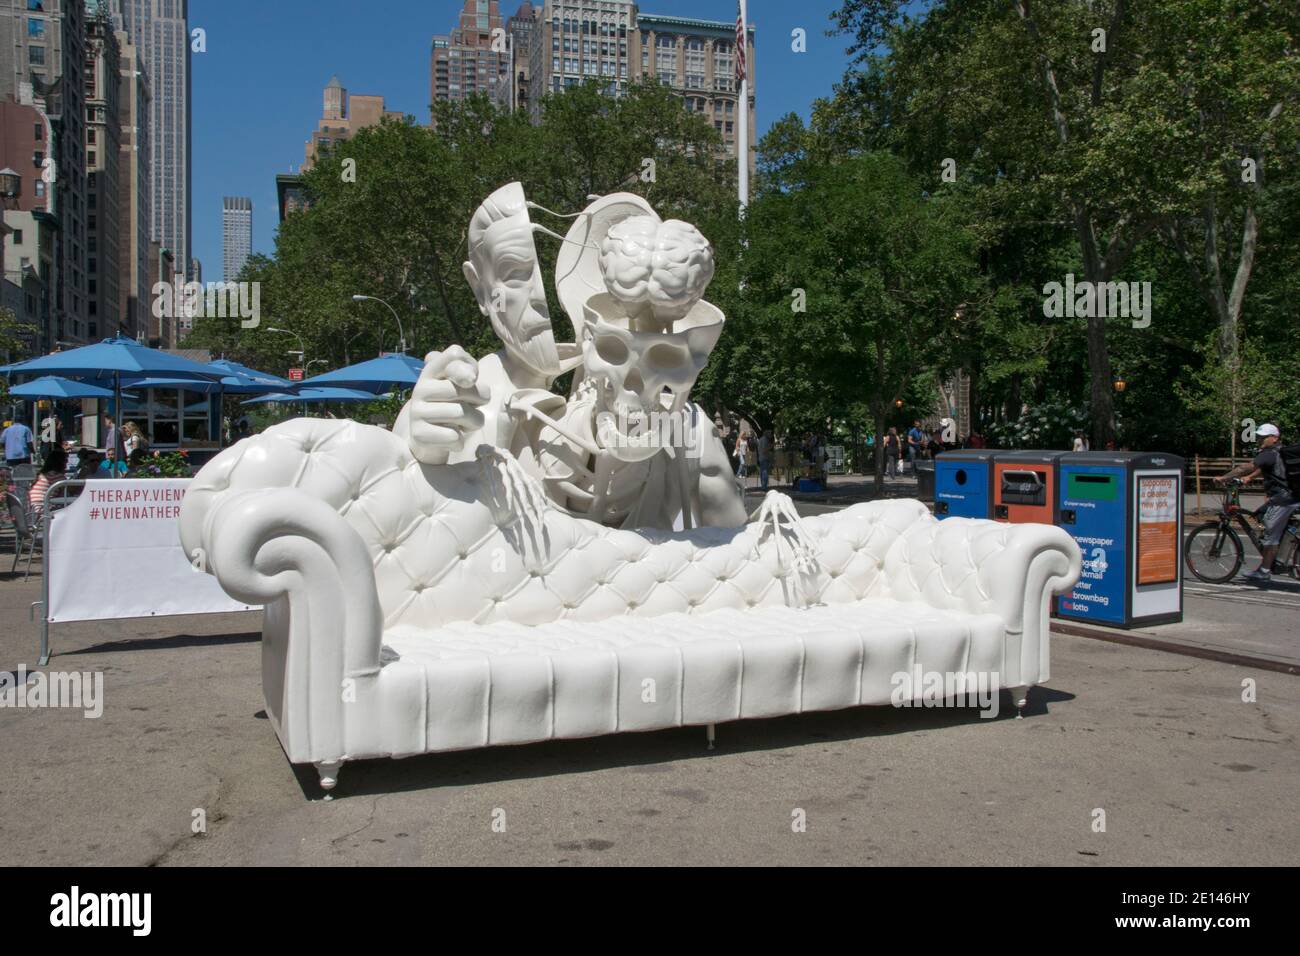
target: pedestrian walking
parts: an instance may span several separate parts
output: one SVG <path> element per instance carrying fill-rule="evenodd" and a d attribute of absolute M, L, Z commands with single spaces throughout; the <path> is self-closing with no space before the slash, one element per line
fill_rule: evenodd
<path fill-rule="evenodd" d="M 897 478 L 899 470 L 901 453 L 900 440 L 896 428 L 890 427 L 883 440 L 885 473 L 886 478 Z"/>
<path fill-rule="evenodd" d="M 762 433 L 758 443 L 757 458 L 761 490 L 767 491 L 768 487 L 774 448 L 774 440 L 772 431 L 768 429 Z"/>
<path fill-rule="evenodd" d="M 12 466 L 31 463 L 35 447 L 34 437 L 30 427 L 19 421 L 14 421 L 5 428 L 0 434 L 0 439 L 3 443 L 6 465 Z"/>
<path fill-rule="evenodd" d="M 906 441 L 906 450 L 912 473 L 916 473 L 916 459 L 921 456 L 922 448 L 925 438 L 924 434 L 921 429 L 921 420 L 914 420 L 912 428 L 907 432 Z"/>

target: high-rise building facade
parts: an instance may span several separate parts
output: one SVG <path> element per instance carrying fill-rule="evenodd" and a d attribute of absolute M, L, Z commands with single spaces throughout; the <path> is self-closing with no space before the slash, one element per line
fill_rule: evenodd
<path fill-rule="evenodd" d="M 115 25 L 126 32 L 144 64 L 150 87 L 149 114 L 150 237 L 171 253 L 176 268 L 183 273 L 190 263 L 192 250 L 191 38 L 189 33 L 187 0 L 111 0 Z"/>
<path fill-rule="evenodd" d="M 510 45 L 498 0 L 464 0 L 457 27 L 449 34 L 434 36 L 432 42 L 430 88 L 432 101 L 460 100 L 477 93 L 485 93 L 497 99 L 500 85 L 510 83 Z"/>
<path fill-rule="evenodd" d="M 501 108 L 511 110 L 518 109 L 530 113 L 531 81 L 531 54 L 533 43 L 533 36 L 539 22 L 541 7 L 525 0 L 514 14 L 506 20 L 507 70 L 512 82 L 498 83 L 493 93 L 494 100 Z"/>
<path fill-rule="evenodd" d="M 223 244 L 224 282 L 235 282 L 252 252 L 252 221 L 253 205 L 250 197 L 223 197 Z"/>
<path fill-rule="evenodd" d="M 680 93 L 688 110 L 702 114 L 718 131 L 728 156 L 739 155 L 739 96 L 736 55 L 737 29 L 735 23 L 658 15 L 641 11 L 631 0 L 548 0 L 535 14 L 530 46 L 527 106 L 535 118 L 539 116 L 542 97 L 591 80 L 601 81 L 609 94 L 619 96 L 630 83 L 654 77 Z M 755 29 L 749 25 L 745 68 L 749 80 L 750 166 L 753 170 L 756 144 L 754 119 Z"/>
<path fill-rule="evenodd" d="M 316 162 L 320 153 L 338 143 L 351 138 L 362 128 L 378 125 L 385 116 L 400 119 L 403 114 L 397 111 L 386 111 L 383 95 L 351 94 L 341 83 L 337 76 L 333 76 L 323 91 L 323 110 L 317 128 L 305 145 L 303 171 L 310 169 Z"/>
<path fill-rule="evenodd" d="M 171 283 L 176 281 L 177 267 L 172 253 L 156 241 L 151 240 L 148 245 L 146 287 L 151 290 L 160 283 Z M 173 349 L 178 345 L 181 332 L 179 320 L 171 316 L 156 316 L 153 311 L 151 302 L 147 310 L 149 325 L 147 344 L 154 348 Z"/>
<path fill-rule="evenodd" d="M 82 75 L 86 44 L 85 0 L 0 0 L 0 99 L 33 108 L 40 119 L 31 127 L 41 126 L 40 135 L 29 155 L 0 157 L 23 176 L 23 181 L 50 234 L 41 236 L 42 245 L 49 240 L 51 275 L 47 283 L 50 297 L 49 326 L 44 335 L 49 345 L 86 343 L 87 339 L 85 112 Z"/>
<path fill-rule="evenodd" d="M 59 232 L 57 217 L 49 211 L 50 191 L 42 178 L 42 163 L 51 125 L 45 115 L 33 106 L 20 104 L 8 99 L 0 99 L 0 168 L 6 176 L 17 174 L 17 187 L 3 196 L 3 250 L 7 304 L 24 324 L 33 326 L 36 332 L 29 343 L 29 353 L 40 354 L 53 350 L 58 335 L 53 315 L 52 292 L 55 280 L 55 249 Z"/>
<path fill-rule="evenodd" d="M 530 107 L 535 117 L 539 115 L 543 95 L 596 79 L 602 80 L 610 94 L 618 95 L 638 76 L 636 38 L 637 7 L 629 0 L 546 0 L 533 39 L 530 67 Z"/>
<path fill-rule="evenodd" d="M 138 50 L 125 31 L 117 30 L 115 34 L 119 52 L 118 101 L 119 155 L 118 160 L 118 310 L 123 326 L 132 330 L 128 334 L 138 339 L 147 337 L 150 325 L 152 294 L 148 281 L 150 231 L 151 225 L 150 211 L 149 146 L 148 129 L 150 97 L 147 78 Z"/>
<path fill-rule="evenodd" d="M 637 20 L 638 42 L 637 74 L 642 77 L 655 78 L 682 94 L 688 109 L 701 115 L 712 124 L 721 137 L 727 154 L 733 157 L 739 156 L 739 84 L 736 58 L 738 27 L 733 23 L 639 13 Z M 750 101 L 745 106 L 749 113 L 749 163 L 752 172 L 756 155 L 754 26 L 750 25 L 745 63 Z"/>
<path fill-rule="evenodd" d="M 124 322 L 119 294 L 121 239 L 119 195 L 120 161 L 120 52 L 118 41 L 106 12 L 88 13 L 86 54 L 83 78 L 86 103 L 86 143 L 87 317 L 88 337 L 92 340 L 121 334 L 134 338 L 137 330 Z"/>

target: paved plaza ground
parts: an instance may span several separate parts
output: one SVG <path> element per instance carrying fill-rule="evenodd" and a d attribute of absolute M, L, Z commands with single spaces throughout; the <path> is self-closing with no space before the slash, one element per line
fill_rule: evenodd
<path fill-rule="evenodd" d="M 0 864 L 849 864 L 1276 865 L 1300 862 L 1294 795 L 1300 791 L 1300 677 L 1067 635 L 1053 636 L 1053 680 L 1033 693 L 1027 719 L 980 719 L 971 711 L 873 708 L 719 725 L 717 751 L 707 753 L 701 728 L 348 764 L 334 800 L 321 801 L 314 770 L 291 769 L 262 711 L 258 613 L 55 626 L 53 669 L 104 672 L 106 704 L 99 720 L 70 711 L 0 709 Z M 26 616 L 40 584 L 0 576 L 0 670 L 36 661 L 36 632 Z M 1243 632 L 1268 615 L 1295 645 L 1295 613 L 1243 606 L 1228 608 Z M 1256 681 L 1256 702 L 1241 701 L 1244 678 Z M 206 818 L 206 834 L 192 833 L 196 810 Z M 1092 830 L 1097 809 L 1105 810 L 1105 833 Z M 799 810 L 806 814 L 807 832 L 792 832 Z"/>

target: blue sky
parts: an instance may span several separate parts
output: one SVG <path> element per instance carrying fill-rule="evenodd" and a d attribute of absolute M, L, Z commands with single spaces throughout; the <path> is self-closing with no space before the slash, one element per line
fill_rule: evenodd
<path fill-rule="evenodd" d="M 304 144 L 321 115 L 322 89 L 335 72 L 351 93 L 383 94 L 387 108 L 413 114 L 421 123 L 428 121 L 430 43 L 433 34 L 448 32 L 455 24 L 461 0 L 384 0 L 368 3 L 340 0 L 190 0 L 190 26 L 206 30 L 207 52 L 193 54 L 193 244 L 208 281 L 222 278 L 221 200 L 224 195 L 250 196 L 254 204 L 254 251 L 272 253 L 277 218 L 274 176 L 302 164 Z M 749 0 L 749 16 L 756 30 L 757 54 L 756 108 L 760 135 L 779 117 L 793 110 L 806 117 L 813 99 L 828 94 L 844 72 L 846 38 L 824 36 L 839 0 Z M 644 0 L 644 11 L 734 22 L 735 0 Z M 808 53 L 791 52 L 790 32 L 798 26 L 807 30 Z M 502 12 L 513 13 L 519 0 L 503 0 Z"/>

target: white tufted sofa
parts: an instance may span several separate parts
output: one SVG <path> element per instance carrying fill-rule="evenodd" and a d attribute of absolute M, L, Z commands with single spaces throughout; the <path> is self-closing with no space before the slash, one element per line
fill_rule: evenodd
<path fill-rule="evenodd" d="M 193 480 L 181 512 L 181 538 L 188 555 L 201 548 L 209 571 L 236 600 L 264 604 L 263 683 L 267 712 L 292 763 L 315 763 L 328 790 L 344 761 L 671 727 L 719 722 L 888 702 L 898 672 L 995 672 L 1023 706 L 1025 688 L 1049 679 L 1048 612 L 1050 596 L 1069 588 L 1080 574 L 1080 550 L 1060 528 L 957 519 L 936 521 L 919 501 L 897 500 L 863 504 L 803 522 L 820 547 L 817 565 L 798 570 L 779 558 L 772 529 L 703 529 L 679 533 L 615 531 L 550 509 L 539 527 L 509 512 L 478 462 L 427 467 L 414 460 L 404 442 L 383 429 L 342 421 L 299 418 L 222 451 Z"/>

